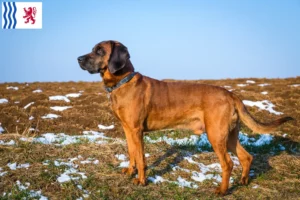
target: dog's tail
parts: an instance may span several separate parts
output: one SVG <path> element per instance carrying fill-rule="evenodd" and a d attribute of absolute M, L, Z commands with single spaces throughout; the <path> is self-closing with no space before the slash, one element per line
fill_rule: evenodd
<path fill-rule="evenodd" d="M 233 98 L 235 107 L 238 112 L 240 119 L 252 130 L 257 133 L 269 133 L 275 130 L 276 130 L 277 127 L 286 122 L 291 120 L 295 120 L 291 117 L 286 117 L 280 118 L 271 122 L 267 123 L 258 122 L 257 120 L 252 117 L 241 100 L 234 94 L 233 93 Z"/>

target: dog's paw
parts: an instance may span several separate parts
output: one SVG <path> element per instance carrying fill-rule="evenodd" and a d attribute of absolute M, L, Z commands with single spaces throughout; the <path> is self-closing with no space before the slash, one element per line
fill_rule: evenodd
<path fill-rule="evenodd" d="M 228 190 L 224 190 L 220 187 L 217 187 L 214 192 L 215 194 L 223 196 L 226 195 L 227 191 Z"/>
<path fill-rule="evenodd" d="M 132 167 L 130 168 L 124 168 L 122 169 L 122 173 L 129 176 L 132 176 L 136 174 L 136 170 Z"/>
<path fill-rule="evenodd" d="M 248 185 L 248 181 L 249 177 L 248 176 L 246 177 L 242 177 L 240 181 L 240 184 L 243 185 Z"/>
<path fill-rule="evenodd" d="M 137 185 L 145 186 L 146 184 L 146 179 L 141 180 L 137 178 L 135 178 L 134 180 L 133 178 L 133 182 L 136 186 Z"/>

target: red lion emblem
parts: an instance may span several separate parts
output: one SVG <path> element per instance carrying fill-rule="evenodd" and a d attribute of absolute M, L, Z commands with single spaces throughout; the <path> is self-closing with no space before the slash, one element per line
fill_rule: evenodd
<path fill-rule="evenodd" d="M 35 18 L 34 20 L 36 13 L 36 7 L 28 7 L 28 10 L 25 9 L 27 8 L 24 8 L 25 16 L 22 17 L 28 19 L 24 22 L 27 23 L 28 23 L 30 19 L 32 22 L 31 24 L 35 24 Z"/>

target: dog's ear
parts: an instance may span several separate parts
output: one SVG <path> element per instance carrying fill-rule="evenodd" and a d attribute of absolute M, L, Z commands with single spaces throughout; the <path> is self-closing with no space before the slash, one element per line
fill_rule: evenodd
<path fill-rule="evenodd" d="M 117 44 L 113 44 L 112 47 L 112 51 L 108 65 L 109 72 L 113 74 L 122 69 L 125 67 L 127 61 L 130 57 L 129 53 L 126 46 L 123 45 L 119 43 Z"/>

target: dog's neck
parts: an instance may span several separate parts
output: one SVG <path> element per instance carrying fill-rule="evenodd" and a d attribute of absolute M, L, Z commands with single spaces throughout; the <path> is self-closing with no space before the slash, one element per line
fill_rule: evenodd
<path fill-rule="evenodd" d="M 124 68 L 114 74 L 111 74 L 111 76 L 106 76 L 102 77 L 103 79 L 104 84 L 106 88 L 111 88 L 115 86 L 122 80 L 126 77 L 130 75 L 133 71 L 134 73 L 134 68 L 130 60 L 128 59 Z"/>

